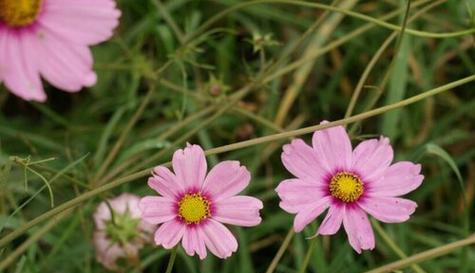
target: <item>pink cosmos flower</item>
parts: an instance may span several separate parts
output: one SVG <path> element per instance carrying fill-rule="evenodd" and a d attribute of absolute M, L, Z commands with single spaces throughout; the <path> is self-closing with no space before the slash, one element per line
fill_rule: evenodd
<path fill-rule="evenodd" d="M 322 235 L 331 235 L 336 233 L 342 224 L 347 234 L 351 246 L 360 254 L 362 250 L 373 249 L 375 245 L 374 235 L 367 214 L 385 223 L 398 223 L 406 221 L 415 210 L 417 206 L 415 202 L 398 197 L 412 191 L 421 185 L 424 177 L 420 175 L 421 165 L 406 161 L 391 164 L 393 157 L 393 151 L 388 139 L 384 137 L 363 141 L 353 150 L 348 134 L 342 126 L 330 128 L 314 132 L 311 148 L 300 139 L 296 139 L 283 147 L 282 161 L 287 170 L 293 174 L 296 178 L 285 180 L 280 183 L 276 190 L 281 200 L 280 207 L 289 213 L 296 214 L 294 221 L 294 230 L 299 232 L 328 208 L 328 212 L 317 232 Z"/>
<path fill-rule="evenodd" d="M 125 193 L 116 198 L 100 203 L 93 216 L 97 230 L 94 233 L 94 244 L 96 251 L 96 257 L 98 261 L 110 270 L 118 271 L 122 271 L 116 262 L 120 258 L 126 258 L 132 261 L 137 261 L 139 249 L 143 247 L 144 243 L 152 242 L 152 233 L 155 229 L 155 226 L 141 220 L 141 213 L 138 207 L 140 199 L 137 195 Z"/>
<path fill-rule="evenodd" d="M 161 224 L 155 233 L 155 243 L 167 249 L 173 248 L 181 239 L 183 247 L 188 255 L 193 256 L 196 252 L 201 260 L 207 256 L 206 247 L 219 258 L 227 258 L 238 249 L 238 244 L 234 236 L 222 223 L 248 227 L 258 225 L 261 221 L 259 211 L 263 206 L 262 202 L 255 197 L 236 195 L 246 188 L 250 181 L 250 173 L 237 161 L 224 161 L 218 164 L 207 174 L 207 165 L 204 153 L 200 146 L 188 144 L 186 148 L 178 150 L 174 153 L 172 162 L 174 173 L 165 167 L 159 166 L 154 169 L 153 176 L 149 178 L 148 185 L 162 196 L 149 196 L 142 198 L 139 205 L 142 212 L 142 218 L 153 224 Z"/>
<path fill-rule="evenodd" d="M 70 92 L 76 92 L 85 87 L 90 87 L 96 83 L 96 75 L 92 69 L 93 59 L 89 46 L 97 44 L 111 38 L 113 29 L 118 25 L 120 13 L 114 0 L 0 0 L 0 83 L 3 81 L 8 89 L 14 94 L 26 100 L 45 101 L 46 97 L 39 75 L 58 88 Z"/>

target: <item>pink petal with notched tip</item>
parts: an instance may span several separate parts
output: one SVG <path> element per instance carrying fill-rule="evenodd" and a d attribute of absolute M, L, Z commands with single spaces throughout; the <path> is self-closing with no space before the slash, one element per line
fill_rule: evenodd
<path fill-rule="evenodd" d="M 375 245 L 375 240 L 373 231 L 370 223 L 368 218 L 366 214 L 363 210 L 356 206 L 346 206 L 345 211 L 343 218 L 343 225 L 348 236 L 350 244 L 357 253 L 361 253 L 362 250 L 370 250 L 374 249 Z"/>
<path fill-rule="evenodd" d="M 214 167 L 211 170 L 207 176 L 202 188 L 203 192 L 211 196 L 214 202 L 233 196 L 237 194 L 246 188 L 250 181 L 251 176 L 248 170 L 237 161 L 224 161 L 219 163 Z"/>
<path fill-rule="evenodd" d="M 177 150 L 174 154 L 172 160 L 173 170 L 176 176 L 177 180 L 181 183 L 183 188 L 187 191 L 194 189 L 200 190 L 203 183 L 206 175 L 207 169 L 207 164 L 204 152 L 200 146 L 196 145 L 192 145 L 188 144 L 186 148 Z"/>
<path fill-rule="evenodd" d="M 301 139 L 295 139 L 289 144 L 283 146 L 283 152 L 281 156 L 282 162 L 287 170 L 295 176 L 299 178 L 310 178 L 316 183 L 323 183 L 325 176 L 327 172 L 322 166 L 317 157 L 317 154 L 314 149 L 308 145 Z"/>
<path fill-rule="evenodd" d="M 417 206 L 415 202 L 406 199 L 393 197 L 377 197 L 375 196 L 366 198 L 358 202 L 358 206 L 377 219 L 383 222 L 388 223 L 398 223 L 406 221 L 409 219 L 411 214 L 413 214 Z"/>
<path fill-rule="evenodd" d="M 177 245 L 182 238 L 184 234 L 186 228 L 184 224 L 177 220 L 172 220 L 162 224 L 156 231 L 154 236 L 156 244 L 162 246 L 167 249 L 170 249 Z"/>
<path fill-rule="evenodd" d="M 167 198 L 163 197 L 153 196 L 146 196 L 140 200 L 139 207 L 141 211 L 142 215 L 141 217 L 147 222 L 153 224 L 160 224 L 174 219 L 177 217 L 176 208 L 176 202 Z"/>
<path fill-rule="evenodd" d="M 378 180 L 383 174 L 392 162 L 393 158 L 393 150 L 389 142 L 389 138 L 382 137 L 379 139 L 373 139 L 364 141 L 359 144 L 355 149 L 353 153 L 353 164 L 351 169 L 355 170 L 364 182 L 370 182 Z"/>
<path fill-rule="evenodd" d="M 46 97 L 39 75 L 38 69 L 39 57 L 35 53 L 37 49 L 32 47 L 31 41 L 34 34 L 29 32 L 21 32 L 10 31 L 6 28 L 1 28 L 0 33 L 0 51 L 1 69 L 0 73 L 5 85 L 12 93 L 26 100 L 45 101 Z"/>
<path fill-rule="evenodd" d="M 148 185 L 153 189 L 159 194 L 165 197 L 172 199 L 176 198 L 185 191 L 184 186 L 168 168 L 161 166 L 159 166 L 154 168 L 153 172 L 153 176 L 148 179 Z"/>
<path fill-rule="evenodd" d="M 327 195 L 327 194 L 323 189 L 321 185 L 300 179 L 288 179 L 281 182 L 275 190 L 279 196 L 281 200 L 279 206 L 286 211 L 290 213 L 296 213 L 305 209 L 308 205 L 313 203 L 317 200 Z"/>
<path fill-rule="evenodd" d="M 336 233 L 340 228 L 343 220 L 343 217 L 345 213 L 345 205 L 339 204 L 332 204 L 329 209 L 327 213 L 327 214 L 319 227 L 317 234 L 326 235 L 332 235 Z"/>
<path fill-rule="evenodd" d="M 235 196 L 218 201 L 214 205 L 215 210 L 213 213 L 212 218 L 222 223 L 248 227 L 258 225 L 262 220 L 260 216 L 259 212 L 263 207 L 263 203 L 258 199 L 253 197 L 247 196 Z"/>
<path fill-rule="evenodd" d="M 369 185 L 368 194 L 372 196 L 400 196 L 408 193 L 414 190 L 419 187 L 422 183 L 424 176 L 420 174 L 421 168 L 421 164 L 415 164 L 411 162 L 407 161 L 402 161 L 394 164 L 387 168 L 380 179 L 374 182 Z"/>
<path fill-rule="evenodd" d="M 182 241 L 182 245 L 187 255 L 192 256 L 196 253 L 202 261 L 207 255 L 203 232 L 202 228 L 198 227 L 191 226 L 186 228 Z"/>
<path fill-rule="evenodd" d="M 89 87 L 95 84 L 97 80 L 96 74 L 93 70 L 93 59 L 90 49 L 85 45 L 78 45 L 69 43 L 60 37 L 46 30 L 39 30 L 34 41 L 36 48 L 42 52 L 42 57 L 39 63 L 40 73 L 46 80 L 56 87 L 69 92 L 78 92 L 84 87 Z"/>
<path fill-rule="evenodd" d="M 203 231 L 204 239 L 206 246 L 214 255 L 220 258 L 225 259 L 231 256 L 233 252 L 237 252 L 238 244 L 233 234 L 222 224 L 212 219 L 210 219 L 200 227 Z"/>
<path fill-rule="evenodd" d="M 41 27 L 62 37 L 69 42 L 81 45 L 93 45 L 107 40 L 113 35 L 113 30 L 118 26 L 121 13 L 116 7 L 115 1 L 111 0 L 84 0 L 80 1 L 70 0 L 45 0 L 42 15 L 37 21 Z"/>
<path fill-rule="evenodd" d="M 343 126 L 337 126 L 321 130 L 315 132 L 312 139 L 313 148 L 321 165 L 329 172 L 334 172 L 335 170 L 346 169 L 346 170 L 350 168 L 352 163 L 352 147 L 350 139 Z M 329 122 L 324 121 L 319 124 L 325 124 Z"/>
<path fill-rule="evenodd" d="M 331 201 L 331 197 L 327 196 L 316 200 L 314 203 L 307 205 L 305 209 L 301 210 L 296 216 L 294 220 L 293 226 L 295 231 L 298 232 L 302 231 L 309 223 L 313 221 L 329 207 Z"/>

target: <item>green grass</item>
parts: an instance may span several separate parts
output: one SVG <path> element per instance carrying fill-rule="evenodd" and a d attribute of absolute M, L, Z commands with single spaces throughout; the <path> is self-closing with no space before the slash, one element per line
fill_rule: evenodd
<path fill-rule="evenodd" d="M 475 190 L 475 82 L 474 20 L 470 17 L 475 8 L 471 1 L 411 1 L 409 13 L 405 15 L 406 1 L 264 1 L 215 0 L 211 1 L 174 0 L 165 2 L 122 0 L 118 2 L 124 16 L 113 39 L 94 48 L 95 66 L 99 79 L 97 86 L 73 95 L 47 87 L 48 101 L 44 104 L 26 102 L 12 96 L 1 86 L 0 98 L 0 267 L 6 272 L 106 272 L 94 259 L 92 213 L 100 201 L 128 191 L 141 195 L 153 194 L 145 184 L 150 168 L 170 161 L 173 151 L 188 142 L 199 144 L 209 151 L 208 162 L 210 166 L 227 159 L 239 160 L 251 170 L 253 178 L 247 192 L 264 200 L 263 224 L 252 228 L 230 228 L 240 242 L 238 253 L 225 261 L 209 256 L 205 261 L 187 256 L 179 247 L 173 272 L 275 272 L 356 273 L 384 267 L 385 272 L 392 272 L 386 265 L 434 248 L 433 255 L 415 256 L 417 265 L 404 264 L 394 272 L 475 273 L 475 247 L 449 244 L 467 238 L 474 244 L 475 215 L 473 211 Z M 281 180 L 291 177 L 280 162 L 281 145 L 298 136 L 308 141 L 314 128 L 292 131 L 317 124 L 322 120 L 338 121 L 350 130 L 354 143 L 382 134 L 390 136 L 397 160 L 412 160 L 422 163 L 425 179 L 423 185 L 407 197 L 418 202 L 419 208 L 407 223 L 376 226 L 376 250 L 358 255 L 352 250 L 342 229 L 334 236 L 308 240 L 318 226 L 316 222 L 283 244 L 294 218 L 280 209 L 274 189 Z M 164 272 L 171 252 L 148 246 L 141 251 L 141 262 L 126 272 Z M 440 92 L 426 93 L 417 101 L 400 101 L 454 82 Z M 374 67 L 368 64 L 392 33 L 397 33 L 374 59 Z M 326 10 L 332 5 L 353 11 L 341 13 L 341 8 Z M 354 93 L 354 109 L 348 109 Z M 389 104 L 393 107 L 370 111 Z M 391 13 L 391 18 L 377 19 Z M 276 260 L 280 248 L 283 255 Z M 358 85 L 366 68 L 367 73 Z"/>

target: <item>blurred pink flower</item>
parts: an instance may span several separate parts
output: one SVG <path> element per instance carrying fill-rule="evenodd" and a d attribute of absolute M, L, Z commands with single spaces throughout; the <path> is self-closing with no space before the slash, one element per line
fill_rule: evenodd
<path fill-rule="evenodd" d="M 294 221 L 294 230 L 299 232 L 328 208 L 328 212 L 316 234 L 329 235 L 335 234 L 342 224 L 347 234 L 351 246 L 359 253 L 363 250 L 372 249 L 376 246 L 373 231 L 366 213 L 385 223 L 398 223 L 406 221 L 415 210 L 417 206 L 415 202 L 398 197 L 412 191 L 421 185 L 424 177 L 420 175 L 421 165 L 406 161 L 402 161 L 391 165 L 393 158 L 393 151 L 388 139 L 384 137 L 363 141 L 353 150 L 348 134 L 342 126 L 338 126 L 315 132 L 313 136 L 313 147 L 308 146 L 301 139 L 297 139 L 283 147 L 282 161 L 287 170 L 298 178 L 283 180 L 275 190 L 281 199 L 280 207 L 289 213 L 296 214 Z"/>
<path fill-rule="evenodd" d="M 141 220 L 141 213 L 138 207 L 140 199 L 137 195 L 125 193 L 115 198 L 100 203 L 93 215 L 96 227 L 94 234 L 94 244 L 96 251 L 96 257 L 98 261 L 110 270 L 119 271 L 123 270 L 116 265 L 119 258 L 126 258 L 132 261 L 138 260 L 138 254 L 139 250 L 144 244 L 152 241 L 152 233 L 155 229 L 154 225 Z M 111 208 L 113 212 L 113 218 L 111 212 Z"/>
<path fill-rule="evenodd" d="M 254 197 L 236 195 L 246 188 L 250 181 L 250 173 L 237 161 L 224 161 L 218 164 L 207 174 L 207 165 L 204 153 L 200 146 L 188 144 L 187 148 L 178 150 L 174 153 L 172 162 L 175 174 L 165 167 L 159 166 L 154 169 L 153 176 L 149 178 L 148 185 L 162 196 L 148 196 L 141 199 L 140 204 L 143 219 L 154 224 L 162 224 L 155 233 L 155 243 L 171 250 L 181 239 L 183 247 L 188 255 L 193 256 L 196 252 L 201 260 L 207 256 L 206 247 L 219 258 L 227 258 L 238 249 L 238 244 L 234 236 L 222 223 L 248 227 L 258 225 L 261 221 L 259 211 L 263 206 L 262 202 Z"/>
<path fill-rule="evenodd" d="M 97 44 L 111 38 L 113 29 L 118 25 L 120 13 L 114 0 L 0 0 L 0 79 L 12 93 L 26 100 L 45 101 L 46 97 L 41 81 L 40 75 L 54 86 L 69 92 L 78 92 L 84 87 L 90 87 L 96 83 L 96 73 L 92 70 L 93 59 L 89 46 Z"/>

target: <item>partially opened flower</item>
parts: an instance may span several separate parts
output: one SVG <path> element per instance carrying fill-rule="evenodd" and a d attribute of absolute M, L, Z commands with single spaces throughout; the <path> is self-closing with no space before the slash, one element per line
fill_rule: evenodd
<path fill-rule="evenodd" d="M 83 88 L 94 85 L 96 81 L 96 75 L 92 69 L 93 59 L 89 46 L 105 41 L 111 37 L 113 29 L 118 25 L 119 11 L 114 0 L 0 0 L 0 79 L 12 93 L 26 100 L 45 101 L 46 97 L 41 81 L 40 76 L 57 88 L 70 92 L 77 92 Z"/>
<path fill-rule="evenodd" d="M 141 199 L 140 204 L 143 219 L 154 224 L 161 224 L 155 233 L 155 243 L 167 249 L 172 248 L 181 241 L 186 253 L 191 256 L 197 253 L 201 260 L 207 256 L 206 248 L 219 258 L 227 258 L 238 249 L 238 244 L 234 236 L 222 223 L 248 227 L 258 225 L 261 221 L 259 211 L 263 206 L 261 201 L 253 197 L 237 195 L 250 183 L 250 173 L 237 161 L 224 161 L 218 164 L 207 173 L 207 165 L 205 156 L 201 147 L 197 145 L 189 145 L 184 149 L 177 150 L 174 154 L 172 162 L 174 173 L 165 167 L 159 166 L 154 169 L 153 176 L 149 178 L 148 185 L 162 196 L 148 196 Z"/>
<path fill-rule="evenodd" d="M 118 197 L 103 202 L 99 204 L 93 217 L 95 222 L 96 228 L 94 235 L 94 244 L 96 251 L 96 257 L 98 261 L 110 270 L 119 271 L 123 271 L 117 264 L 118 259 L 123 258 L 135 263 L 138 259 L 138 253 L 145 243 L 152 241 L 152 233 L 156 226 L 141 220 L 141 213 L 138 207 L 140 198 L 135 195 L 124 193 Z"/>
<path fill-rule="evenodd" d="M 415 202 L 398 197 L 412 191 L 421 185 L 424 177 L 420 174 L 421 166 L 408 161 L 403 161 L 392 164 L 393 156 L 393 151 L 388 139 L 384 137 L 363 141 L 353 150 L 348 134 L 342 126 L 338 126 L 315 132 L 313 136 L 313 147 L 308 146 L 300 138 L 283 147 L 282 160 L 284 165 L 296 178 L 285 180 L 280 183 L 276 190 L 281 199 L 280 207 L 289 213 L 296 214 L 294 221 L 294 229 L 298 232 L 328 209 L 326 216 L 318 229 L 317 234 L 330 235 L 337 233 L 342 223 L 351 245 L 359 254 L 362 250 L 373 249 L 375 245 L 374 235 L 367 214 L 385 223 L 398 223 L 406 221 L 415 210 L 417 206 Z"/>

